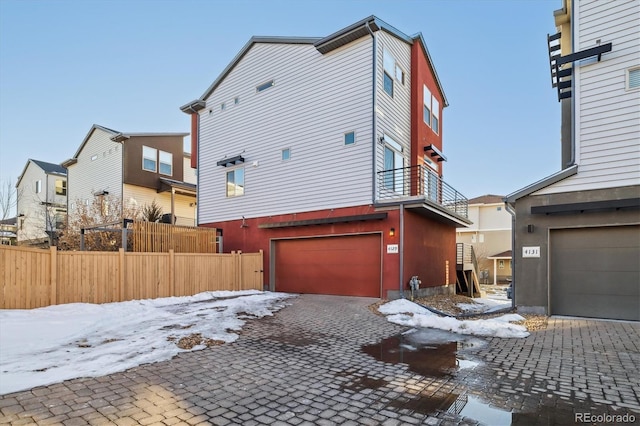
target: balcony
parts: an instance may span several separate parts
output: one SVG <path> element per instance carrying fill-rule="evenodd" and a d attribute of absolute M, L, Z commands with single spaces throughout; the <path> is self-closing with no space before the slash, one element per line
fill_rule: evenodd
<path fill-rule="evenodd" d="M 468 199 L 448 184 L 427 166 L 414 166 L 397 169 L 384 170 L 377 173 L 377 184 L 376 207 L 380 208 L 393 205 L 404 204 L 406 208 L 417 208 L 419 212 L 458 226 L 466 226 L 472 223 L 468 219 Z"/>

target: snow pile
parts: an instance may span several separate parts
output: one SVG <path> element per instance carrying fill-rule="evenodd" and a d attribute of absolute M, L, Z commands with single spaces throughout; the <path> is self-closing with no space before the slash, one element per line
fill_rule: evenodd
<path fill-rule="evenodd" d="M 476 303 L 458 303 L 457 306 L 464 311 L 470 313 L 488 313 L 498 311 L 504 309 L 510 309 L 512 306 L 510 300 L 498 300 L 490 298 L 476 298 L 472 300 Z"/>
<path fill-rule="evenodd" d="M 507 338 L 522 338 L 530 335 L 524 326 L 512 324 L 509 322 L 525 320 L 522 316 L 515 314 L 510 314 L 490 319 L 466 320 L 460 320 L 450 317 L 441 317 L 416 304 L 405 299 L 398 299 L 380 306 L 379 311 L 387 316 L 388 321 L 401 325 L 418 328 L 435 328 L 461 334 Z"/>
<path fill-rule="evenodd" d="M 98 305 L 94 304 L 76 303 L 29 310 L 0 310 L 0 395 L 78 377 L 97 377 L 125 370 L 143 364 L 168 360 L 183 350 L 176 344 L 183 338 L 197 343 L 192 349 L 203 349 L 207 343 L 233 342 L 239 337 L 236 333 L 245 323 L 245 319 L 269 316 L 286 305 L 282 302 L 293 295 L 255 291 L 221 292 L 200 293 L 194 296 L 131 301 Z"/>

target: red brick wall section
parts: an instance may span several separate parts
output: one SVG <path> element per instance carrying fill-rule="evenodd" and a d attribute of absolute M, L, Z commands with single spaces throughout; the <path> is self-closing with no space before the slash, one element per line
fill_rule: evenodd
<path fill-rule="evenodd" d="M 422 163 L 425 146 L 432 144 L 444 153 L 442 144 L 443 126 L 443 113 L 444 103 L 443 98 L 430 67 L 428 60 L 423 51 L 420 40 L 417 38 L 411 48 L 411 85 L 412 89 L 411 98 L 411 151 L 413 154 L 411 158 L 411 165 L 415 166 Z M 437 134 L 424 122 L 423 115 L 423 85 L 425 85 L 438 100 L 440 105 L 439 120 L 439 133 Z M 443 164 L 441 161 L 439 171 L 441 177 L 443 172 Z"/>
<path fill-rule="evenodd" d="M 455 284 L 456 275 L 455 268 L 455 228 L 437 221 L 431 220 L 409 210 L 405 210 L 404 221 L 405 225 L 404 266 L 404 278 L 408 289 L 408 283 L 413 275 L 418 275 L 423 287 L 433 287 L 448 284 Z M 446 281 L 446 264 L 449 260 L 449 282 Z"/>

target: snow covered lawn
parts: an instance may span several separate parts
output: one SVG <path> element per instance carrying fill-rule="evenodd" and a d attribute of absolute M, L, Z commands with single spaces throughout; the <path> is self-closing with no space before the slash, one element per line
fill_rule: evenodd
<path fill-rule="evenodd" d="M 65 304 L 30 310 L 0 310 L 0 395 L 80 377 L 97 377 L 125 370 L 142 364 L 168 360 L 180 352 L 235 341 L 239 336 L 233 332 L 240 330 L 245 323 L 245 319 L 269 316 L 285 306 L 285 300 L 293 295 L 282 293 L 251 291 L 222 291 L 201 293 L 194 296 L 131 301 L 98 305 L 81 303 Z"/>
<path fill-rule="evenodd" d="M 530 335 L 524 326 L 512 324 L 509 322 L 525 320 L 522 316 L 515 314 L 509 314 L 490 319 L 466 320 L 460 320 L 450 317 L 441 317 L 422 307 L 405 299 L 398 299 L 380 306 L 378 310 L 387 317 L 388 321 L 401 325 L 417 328 L 433 328 L 463 334 L 509 338 L 522 338 Z"/>

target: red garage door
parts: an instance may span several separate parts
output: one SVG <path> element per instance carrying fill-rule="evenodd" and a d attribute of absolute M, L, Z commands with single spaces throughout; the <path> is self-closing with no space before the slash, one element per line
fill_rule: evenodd
<path fill-rule="evenodd" d="M 275 246 L 275 290 L 285 292 L 380 297 L 381 293 L 381 243 L 379 234 L 310 238 L 276 241 Z"/>

